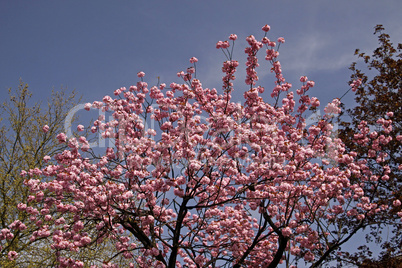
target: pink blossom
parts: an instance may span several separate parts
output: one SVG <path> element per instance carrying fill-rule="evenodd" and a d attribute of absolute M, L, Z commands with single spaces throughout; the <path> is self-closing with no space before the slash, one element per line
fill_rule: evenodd
<path fill-rule="evenodd" d="M 283 37 L 279 37 L 277 41 L 279 42 L 277 43 L 285 43 L 285 39 Z"/>
<path fill-rule="evenodd" d="M 27 205 L 23 203 L 19 203 L 17 206 L 18 209 L 22 211 L 24 211 L 27 207 Z"/>
<path fill-rule="evenodd" d="M 398 200 L 394 200 L 393 202 L 393 206 L 396 207 L 401 206 L 401 201 L 397 199 Z"/>
<path fill-rule="evenodd" d="M 192 57 L 191 59 L 190 57 L 190 63 L 194 63 L 198 62 L 198 59 L 196 57 Z"/>
<path fill-rule="evenodd" d="M 352 91 L 355 92 L 362 83 L 361 79 L 357 79 L 359 80 L 355 80 L 349 85 L 352 87 Z"/>
<path fill-rule="evenodd" d="M 340 103 L 341 102 L 337 99 L 334 99 L 333 101 L 326 106 L 324 110 L 326 112 L 324 113 L 331 114 L 339 114 L 341 110 L 339 107 Z"/>
<path fill-rule="evenodd" d="M 27 228 L 24 223 L 23 223 L 19 220 L 14 221 L 11 225 L 10 223 L 9 227 L 11 229 L 22 231 L 26 229 L 27 229 Z"/>
<path fill-rule="evenodd" d="M 296 256 L 300 254 L 301 250 L 299 247 L 292 247 L 290 251 L 292 255 L 296 255 Z"/>
<path fill-rule="evenodd" d="M 311 81 L 307 81 L 306 86 L 310 87 L 314 87 L 315 83 L 316 82 L 309 80 Z"/>
<path fill-rule="evenodd" d="M 18 256 L 18 253 L 14 251 L 10 251 L 8 254 L 8 259 L 11 261 L 15 260 Z"/>
<path fill-rule="evenodd" d="M 283 229 L 282 232 L 283 236 L 288 237 L 292 234 L 292 230 L 288 227 L 287 227 Z"/>
<path fill-rule="evenodd" d="M 394 113 L 392 112 L 388 112 L 385 114 L 389 117 L 393 117 L 394 115 Z"/>
<path fill-rule="evenodd" d="M 230 45 L 228 41 L 226 40 L 227 41 L 223 41 L 221 44 L 221 48 L 228 48 Z"/>
<path fill-rule="evenodd" d="M 145 76 L 145 73 L 141 71 L 137 73 L 137 75 L 140 79 L 141 78 Z"/>
<path fill-rule="evenodd" d="M 264 32 L 268 32 L 270 30 L 270 26 L 268 25 L 264 25 L 262 28 L 262 29 Z"/>
<path fill-rule="evenodd" d="M 307 82 L 308 78 L 305 76 L 301 76 L 300 78 L 300 82 L 304 82 L 303 83 Z"/>
<path fill-rule="evenodd" d="M 58 138 L 59 143 L 63 143 L 67 141 L 66 140 L 67 136 L 63 133 L 61 133 L 57 135 L 57 140 Z"/>
<path fill-rule="evenodd" d="M 86 103 L 84 107 L 85 110 L 89 111 L 91 109 L 92 105 L 91 103 Z"/>
<path fill-rule="evenodd" d="M 231 34 L 229 37 L 230 40 L 235 41 L 237 39 L 237 35 L 235 34 Z"/>
<path fill-rule="evenodd" d="M 44 125 L 42 128 L 43 132 L 46 133 L 49 131 L 49 126 L 48 125 Z"/>
<path fill-rule="evenodd" d="M 310 262 L 311 262 L 315 259 L 314 254 L 309 251 L 304 255 L 304 260 Z"/>

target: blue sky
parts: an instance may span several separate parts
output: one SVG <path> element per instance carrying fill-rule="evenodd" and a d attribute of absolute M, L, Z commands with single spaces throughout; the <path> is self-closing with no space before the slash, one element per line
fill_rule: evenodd
<path fill-rule="evenodd" d="M 356 58 L 353 54 L 356 47 L 370 53 L 378 44 L 373 32 L 375 24 L 383 24 L 395 43 L 402 41 L 401 19 L 402 1 L 398 0 L 370 1 L 341 0 L 293 1 L 227 1 L 223 0 L 213 1 L 108 1 L 104 0 L 80 1 L 40 0 L 36 1 L 0 0 L 0 100 L 7 98 L 6 92 L 9 87 L 17 87 L 20 78 L 29 85 L 36 98 L 42 99 L 51 93 L 52 88 L 76 89 L 85 101 L 99 100 L 106 94 L 112 95 L 116 88 L 133 85 L 137 80 L 136 73 L 143 70 L 146 74 L 146 80 L 151 85 L 156 83 L 158 75 L 167 84 L 173 81 L 178 82 L 176 73 L 190 66 L 188 59 L 193 56 L 198 57 L 197 76 L 205 86 L 221 88 L 221 64 L 225 59 L 224 55 L 214 47 L 218 40 L 226 40 L 232 32 L 239 36 L 235 49 L 235 58 L 240 61 L 236 93 L 239 100 L 244 90 L 244 55 L 245 37 L 253 33 L 259 40 L 264 35 L 260 28 L 265 24 L 272 25 L 268 37 L 275 40 L 282 35 L 287 42 L 281 46 L 280 57 L 285 77 L 297 87 L 299 76 L 306 75 L 317 83 L 312 93 L 325 102 L 342 95 L 348 88 L 347 84 L 350 74 L 347 68 Z M 261 84 L 270 92 L 273 83 L 263 80 L 270 77 L 268 64 L 259 69 Z"/>

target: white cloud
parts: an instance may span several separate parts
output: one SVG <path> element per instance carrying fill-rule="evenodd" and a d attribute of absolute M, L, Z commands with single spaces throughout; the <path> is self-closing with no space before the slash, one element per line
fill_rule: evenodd
<path fill-rule="evenodd" d="M 325 71 L 336 70 L 347 67 L 357 58 L 353 54 L 354 49 L 351 45 L 345 46 L 343 42 L 334 36 L 331 36 L 317 33 L 304 36 L 292 44 L 286 44 L 287 46 L 280 50 L 281 54 L 280 56 L 282 64 L 287 71 L 294 71 L 296 70 L 301 73 L 306 73 L 312 71 Z"/>

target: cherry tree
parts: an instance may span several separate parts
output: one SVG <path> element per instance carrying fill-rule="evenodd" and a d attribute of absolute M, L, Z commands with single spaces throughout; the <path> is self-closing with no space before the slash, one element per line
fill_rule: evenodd
<path fill-rule="evenodd" d="M 82 260 L 63 257 L 64 251 L 75 251 L 101 243 L 106 239 L 113 242 L 119 253 L 111 257 L 102 267 L 117 267 L 113 260 L 119 255 L 131 261 L 131 267 L 277 267 L 280 263 L 289 268 L 307 264 L 316 267 L 333 258 L 334 254 L 342 254 L 341 246 L 358 231 L 367 226 L 366 217 L 387 208 L 373 203 L 363 190 L 366 181 L 374 183 L 388 178 L 389 170 L 385 165 L 382 177 L 370 176 L 365 162 L 353 151 L 346 153 L 344 144 L 334 133 L 332 121 L 340 111 L 340 100 L 335 99 L 324 108 L 325 114 L 313 124 L 307 125 L 306 117 L 321 105 L 319 100 L 307 93 L 316 84 L 303 75 L 300 79 L 301 87 L 292 92 L 292 85 L 284 79 L 279 58 L 279 45 L 286 41 L 281 37 L 275 42 L 268 39 L 269 25 L 261 27 L 265 34 L 259 42 L 252 34 L 246 38 L 248 45 L 244 51 L 247 55 L 244 100 L 243 104 L 232 101 L 232 94 L 240 92 L 234 84 L 236 70 L 240 65 L 233 57 L 233 45 L 237 38 L 233 33 L 227 41 L 219 41 L 215 47 L 224 52 L 228 60 L 223 63 L 222 89 L 206 89 L 196 77 L 196 58 L 190 58 L 191 68 L 177 74 L 183 82 L 150 86 L 144 80 L 145 73 L 138 72 L 139 81 L 133 87 L 116 89 L 115 97 L 105 96 L 103 100 L 86 104 L 85 109 L 100 109 L 114 118 L 106 122 L 104 116 L 100 116 L 94 123 L 90 130 L 115 143 L 101 155 L 97 155 L 84 136 L 68 137 L 63 133 L 58 135 L 59 142 L 68 144 L 69 148 L 51 159 L 45 168 L 22 171 L 31 193 L 27 203 L 18 205 L 21 211 L 27 213 L 40 229 L 30 235 L 33 240 L 48 236 L 53 239 L 52 249 L 58 257 L 59 267 L 83 267 Z M 372 158 L 381 163 L 388 157 L 380 149 L 392 139 L 385 134 L 378 137 L 372 133 L 363 120 L 359 125 L 360 133 L 355 136 L 356 142 L 373 146 Z M 276 79 L 270 93 L 258 84 L 258 52 L 263 53 Z M 0 233 L 3 243 L 22 228 L 15 222 Z M 391 118 L 378 121 L 385 129 L 392 127 Z M 18 258 L 18 252 L 9 251 L 9 258 Z M 361 81 L 357 80 L 351 86 L 356 89 Z M 345 217 L 349 219 L 347 226 L 343 225 Z M 395 202 L 395 207 L 400 210 L 400 203 Z M 147 126 L 151 120 L 156 127 Z"/>

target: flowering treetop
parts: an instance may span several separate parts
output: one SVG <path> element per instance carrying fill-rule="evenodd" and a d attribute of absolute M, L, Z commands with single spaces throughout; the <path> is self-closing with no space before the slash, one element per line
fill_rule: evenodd
<path fill-rule="evenodd" d="M 244 105 L 232 101 L 234 75 L 239 65 L 229 49 L 238 37 L 230 34 L 229 41 L 219 41 L 215 47 L 223 50 L 228 59 L 223 64 L 222 90 L 203 88 L 201 81 L 195 78 L 197 58 L 192 57 L 189 62 L 194 65 L 177 75 L 183 79 L 183 83 L 162 84 L 150 87 L 144 80 L 145 73 L 138 72 L 139 82 L 134 86 L 114 91 L 115 98 L 107 96 L 84 107 L 110 112 L 114 119 L 107 122 L 101 116 L 90 129 L 114 141 L 114 147 L 108 147 L 103 156 L 97 156 L 84 136 L 68 138 L 63 132 L 57 137 L 61 143 L 67 143 L 70 149 L 50 159 L 47 168 L 22 171 L 27 177 L 26 184 L 32 192 L 27 204 L 20 204 L 19 209 L 29 214 L 39 227 L 30 239 L 51 238 L 55 255 L 65 251 L 75 251 L 110 238 L 121 254 L 132 261 L 132 267 L 276 267 L 280 262 L 295 266 L 300 262 L 308 262 L 314 267 L 327 260 L 366 223 L 366 216 L 389 208 L 371 202 L 362 189 L 365 181 L 386 180 L 389 170 L 385 166 L 382 178 L 374 177 L 354 152 L 345 153 L 344 143 L 334 135 L 332 120 L 340 111 L 338 98 L 325 106 L 325 115 L 307 127 L 305 116 L 308 112 L 320 106 L 319 100 L 306 94 L 315 83 L 304 76 L 300 77 L 301 87 L 293 92 L 292 85 L 285 80 L 278 57 L 278 46 L 266 36 L 270 28 L 266 24 L 262 29 L 266 35 L 259 41 L 252 35 L 247 37 L 246 85 L 250 88 L 244 93 Z M 381 146 L 389 142 L 390 137 L 373 135 L 362 120 L 359 134 L 355 141 L 373 147 L 372 157 L 382 162 L 388 156 L 381 152 Z M 257 86 L 258 52 L 264 49 L 276 81 L 271 92 L 266 94 L 263 86 Z M 82 267 L 82 261 L 59 257 L 59 267 Z M 5 241 L 12 236 L 12 232 L 24 229 L 15 222 L 10 228 L 2 231 L 0 238 Z M 355 219 L 350 226 L 342 226 L 340 220 L 345 217 Z M 378 123 L 387 128 L 392 127 L 392 119 L 384 119 Z M 102 267 L 115 267 L 112 256 Z M 359 183 L 350 184 L 351 176 L 361 179 Z M 156 123 L 154 128 L 146 126 L 149 119 Z M 271 104 L 265 100 L 267 94 L 272 98 Z M 284 43 L 284 38 L 278 38 L 278 44 Z M 10 253 L 10 259 L 17 256 L 15 252 Z"/>

